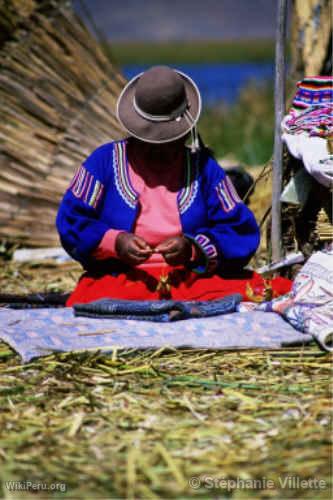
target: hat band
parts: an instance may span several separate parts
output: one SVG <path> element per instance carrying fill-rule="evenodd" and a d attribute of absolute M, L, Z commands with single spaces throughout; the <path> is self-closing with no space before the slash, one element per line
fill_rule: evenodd
<path fill-rule="evenodd" d="M 143 118 L 150 121 L 155 122 L 159 122 L 170 121 L 175 119 L 179 117 L 183 114 L 184 114 L 188 107 L 188 104 L 186 100 L 177 108 L 171 113 L 168 115 L 158 115 L 147 113 L 141 109 L 138 105 L 134 95 L 133 100 L 133 106 L 136 112 Z"/>

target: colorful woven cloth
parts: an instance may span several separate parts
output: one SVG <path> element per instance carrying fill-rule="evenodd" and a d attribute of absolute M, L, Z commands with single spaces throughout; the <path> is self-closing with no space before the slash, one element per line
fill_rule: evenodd
<path fill-rule="evenodd" d="M 333 77 L 313 77 L 311 78 L 306 78 L 297 84 L 298 89 L 294 98 L 290 112 L 284 117 L 281 126 L 283 134 L 282 139 L 286 145 L 291 155 L 300 160 L 301 160 L 307 172 L 321 184 L 332 190 L 333 180 L 333 168 L 332 157 L 329 153 L 328 146 L 328 138 L 333 138 Z"/>
<path fill-rule="evenodd" d="M 282 127 L 283 131 L 289 134 L 297 134 L 305 132 L 311 137 L 320 137 L 324 138 L 333 136 L 333 77 L 310 77 L 302 80 L 297 83 L 298 88 L 292 103 L 292 106 L 288 114 L 284 119 L 282 123 Z"/>
<path fill-rule="evenodd" d="M 290 134 L 299 134 L 305 132 L 307 132 L 310 137 L 321 137 L 323 138 L 333 136 L 333 103 L 328 103 L 324 105 L 312 105 L 300 113 L 290 113 L 283 122 L 283 129 Z"/>
<path fill-rule="evenodd" d="M 310 107 L 318 105 L 323 106 L 333 103 L 333 78 L 330 76 L 315 76 L 305 78 L 297 83 L 297 90 L 292 103 L 292 108 L 297 111 L 301 111 Z"/>
<path fill-rule="evenodd" d="M 98 351 L 111 352 L 115 349 L 157 349 L 164 346 L 218 349 L 277 348 L 290 345 L 303 345 L 312 342 L 312 337 L 297 331 L 277 314 L 257 311 L 249 313 L 233 313 L 215 317 L 190 319 L 181 322 L 161 323 L 120 319 L 103 319 L 75 317 L 72 308 L 47 309 L 13 310 L 0 308 L 0 338 L 19 353 L 23 362 L 27 362 L 36 357 L 47 355 L 54 352 L 88 351 Z"/>

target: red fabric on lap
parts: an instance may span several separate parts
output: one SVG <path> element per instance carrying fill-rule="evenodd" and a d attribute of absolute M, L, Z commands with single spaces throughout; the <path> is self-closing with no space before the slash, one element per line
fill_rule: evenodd
<path fill-rule="evenodd" d="M 165 298 L 176 300 L 214 300 L 235 293 L 239 293 L 243 296 L 243 300 L 256 300 L 264 297 L 265 289 L 265 283 L 263 278 L 255 272 L 243 271 L 235 278 L 223 278 L 217 275 L 206 277 L 181 269 L 177 269 L 167 266 L 146 269 L 134 269 L 126 274 L 121 274 L 115 277 L 107 274 L 100 277 L 96 277 L 85 273 L 80 279 L 75 289 L 69 298 L 66 305 L 71 306 L 77 303 L 86 303 L 103 298 L 108 298 L 134 300 L 157 300 Z M 291 288 L 292 282 L 284 278 L 276 278 L 270 281 L 274 297 L 288 293 Z M 161 276 L 168 277 L 169 286 L 161 284 Z M 160 290 L 156 290 L 160 284 Z"/>

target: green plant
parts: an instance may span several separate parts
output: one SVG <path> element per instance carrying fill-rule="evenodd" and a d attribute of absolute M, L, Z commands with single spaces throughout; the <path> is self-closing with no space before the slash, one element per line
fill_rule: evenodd
<path fill-rule="evenodd" d="M 239 99 L 236 103 L 230 106 L 221 105 L 214 108 L 208 108 L 203 114 L 199 124 L 199 129 L 205 142 L 214 152 L 218 159 L 231 154 L 239 162 L 249 165 L 257 165 L 266 162 L 271 156 L 273 148 L 274 126 L 274 113 L 273 90 L 272 84 L 258 84 L 253 82 L 241 92 Z"/>

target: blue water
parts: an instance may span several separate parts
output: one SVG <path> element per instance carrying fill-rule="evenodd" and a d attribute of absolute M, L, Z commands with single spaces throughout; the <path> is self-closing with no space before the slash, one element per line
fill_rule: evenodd
<path fill-rule="evenodd" d="M 242 88 L 251 82 L 262 83 L 266 81 L 273 80 L 274 72 L 274 63 L 237 63 L 209 64 L 203 63 L 201 64 L 184 64 L 175 66 L 175 68 L 189 75 L 197 84 L 201 92 L 204 106 L 212 106 L 221 101 L 231 105 L 237 99 Z M 127 65 L 122 68 L 125 75 L 128 79 L 147 69 L 150 65 Z"/>

